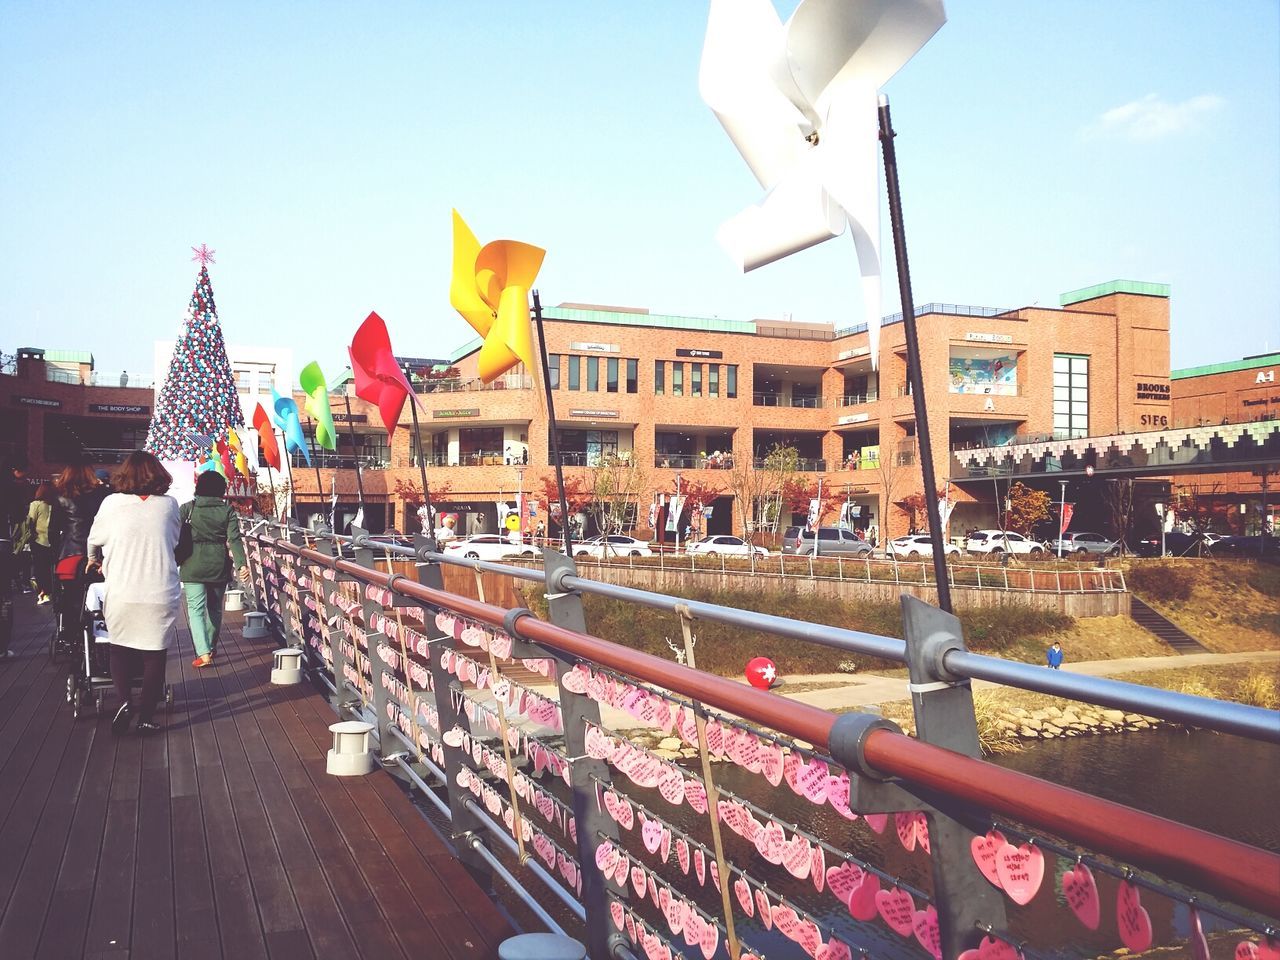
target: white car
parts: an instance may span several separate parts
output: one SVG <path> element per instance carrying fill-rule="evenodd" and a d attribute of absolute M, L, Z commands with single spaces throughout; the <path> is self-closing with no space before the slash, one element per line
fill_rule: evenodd
<path fill-rule="evenodd" d="M 886 547 L 886 556 L 902 559 L 933 558 L 933 546 L 931 538 L 927 535 L 910 535 L 897 538 L 889 542 Z M 959 556 L 962 552 L 954 544 L 944 543 L 944 556 Z"/>
<path fill-rule="evenodd" d="M 534 558 L 538 553 L 531 544 L 515 544 L 505 537 L 492 534 L 478 534 L 446 542 L 443 549 L 447 555 L 490 561 L 498 561 L 513 557 Z"/>
<path fill-rule="evenodd" d="M 598 536 L 573 545 L 573 556 L 578 557 L 589 557 L 604 558 L 625 556 L 632 557 L 651 557 L 653 553 L 647 541 L 624 535 L 610 535 L 608 536 Z"/>
<path fill-rule="evenodd" d="M 687 553 L 691 555 L 705 555 L 748 556 L 754 553 L 759 556 L 766 556 L 770 553 L 766 548 L 749 544 L 739 537 L 728 535 L 713 535 L 687 545 Z"/>
<path fill-rule="evenodd" d="M 1039 557 L 1045 554 L 1044 546 L 1039 542 L 1010 531 L 997 530 L 976 530 L 966 539 L 966 549 L 968 553 L 989 555 L 995 557 L 1003 553 Z"/>

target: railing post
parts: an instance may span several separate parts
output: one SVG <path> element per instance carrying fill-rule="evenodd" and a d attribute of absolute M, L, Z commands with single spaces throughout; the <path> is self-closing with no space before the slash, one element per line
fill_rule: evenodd
<path fill-rule="evenodd" d="M 484 827 L 466 804 L 471 794 L 458 786 L 456 777 L 463 767 L 469 767 L 461 743 L 452 747 L 444 734 L 466 723 L 460 700 L 452 696 L 454 677 L 442 666 L 437 640 L 452 645 L 452 639 L 446 639 L 429 610 L 423 627 L 429 643 L 426 661 L 431 672 L 434 702 L 440 723 L 441 747 L 444 759 L 445 784 L 451 816 L 450 837 L 455 856 L 462 861 L 481 887 L 487 891 L 492 889 L 492 870 L 485 860 L 476 853 L 469 841 L 471 836 L 484 837 Z M 434 539 L 416 533 L 413 542 L 416 558 L 415 567 L 419 583 L 434 590 L 444 591 L 443 578 L 439 564 L 428 559 L 429 554 L 435 552 L 436 544 Z"/>
<path fill-rule="evenodd" d="M 980 754 L 971 682 L 947 672 L 944 665 L 945 654 L 952 649 L 965 650 L 959 619 L 908 594 L 901 597 L 910 685 L 918 739 L 974 758 Z M 954 960 L 966 949 L 976 947 L 981 936 L 978 924 L 1006 929 L 1005 905 L 1001 894 L 984 879 L 972 860 L 971 843 L 973 833 L 947 814 L 933 810 L 927 812 L 935 898 L 945 959 Z M 945 799 L 930 797 L 931 802 L 945 807 Z"/>
<path fill-rule="evenodd" d="M 387 641 L 385 633 L 372 627 L 374 615 L 383 612 L 382 604 L 368 597 L 368 591 L 361 585 L 360 600 L 363 620 L 365 625 L 366 651 L 371 667 L 372 695 L 372 709 L 375 715 L 374 722 L 377 727 L 381 751 L 384 755 L 396 752 L 390 729 L 395 725 L 388 716 L 387 706 L 389 698 L 382 678 L 387 668 L 377 650 L 379 645 Z M 353 534 L 355 562 L 371 570 L 376 569 L 376 559 L 367 539 L 367 532 L 352 527 Z M 413 711 L 413 704 L 408 704 L 408 710 Z M 405 674 L 408 675 L 408 668 L 405 664 Z M 415 743 L 415 750 L 420 748 Z"/>
<path fill-rule="evenodd" d="M 565 687 L 563 680 L 572 665 L 553 654 L 557 670 L 559 699 L 564 729 L 565 750 L 574 760 L 570 766 L 578 855 L 582 885 L 581 897 L 585 912 L 587 954 L 591 957 L 610 957 L 613 928 L 609 913 L 610 897 L 626 900 L 626 888 L 618 886 L 612 878 L 605 878 L 595 866 L 596 849 L 602 834 L 616 841 L 619 836 L 618 824 L 599 809 L 595 800 L 598 783 L 611 783 L 609 765 L 586 754 L 585 735 L 588 724 L 600 725 L 600 705 L 588 696 L 574 693 Z M 577 575 L 574 561 L 548 548 L 543 551 L 547 603 L 551 622 L 567 629 L 585 633 L 586 628 L 581 596 L 564 588 L 564 577 Z"/>

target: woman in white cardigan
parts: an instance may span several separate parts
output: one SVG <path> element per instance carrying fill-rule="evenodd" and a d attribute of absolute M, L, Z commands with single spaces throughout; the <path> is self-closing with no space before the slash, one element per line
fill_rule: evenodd
<path fill-rule="evenodd" d="M 106 587 L 103 611 L 111 642 L 110 658 L 111 676 L 122 703 L 111 724 L 116 735 L 126 732 L 136 710 L 138 732 L 159 730 L 152 717 L 163 690 L 168 646 L 175 637 L 178 605 L 182 597 L 175 554 L 181 527 L 177 502 L 166 494 L 173 480 L 157 458 L 141 450 L 131 454 L 111 479 L 114 492 L 104 500 L 94 520 L 88 539 L 89 566 L 101 565 Z M 136 704 L 132 698 L 132 680 L 141 672 L 141 688 Z"/>

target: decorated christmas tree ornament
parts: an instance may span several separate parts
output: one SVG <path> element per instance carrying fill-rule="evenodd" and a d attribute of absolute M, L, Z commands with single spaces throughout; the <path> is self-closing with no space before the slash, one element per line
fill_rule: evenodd
<path fill-rule="evenodd" d="M 200 268 L 182 333 L 175 345 L 166 378 L 158 394 L 145 448 L 163 461 L 195 461 L 208 452 L 208 446 L 199 443 L 192 434 L 225 439 L 230 428 L 244 425 L 244 420 L 215 306 L 207 264 L 213 262 L 212 251 L 202 245 L 192 249 Z"/>

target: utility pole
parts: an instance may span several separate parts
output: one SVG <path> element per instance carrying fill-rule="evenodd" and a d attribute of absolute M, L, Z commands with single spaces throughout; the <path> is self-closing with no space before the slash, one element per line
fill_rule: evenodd
<path fill-rule="evenodd" d="M 1065 516 L 1065 492 L 1068 481 L 1064 480 L 1060 480 L 1061 493 L 1059 523 L 1060 527 L 1058 541 L 1058 548 L 1057 552 L 1058 558 L 1061 561 L 1063 552 L 1063 542 L 1065 535 L 1065 526 L 1064 522 Z"/>

